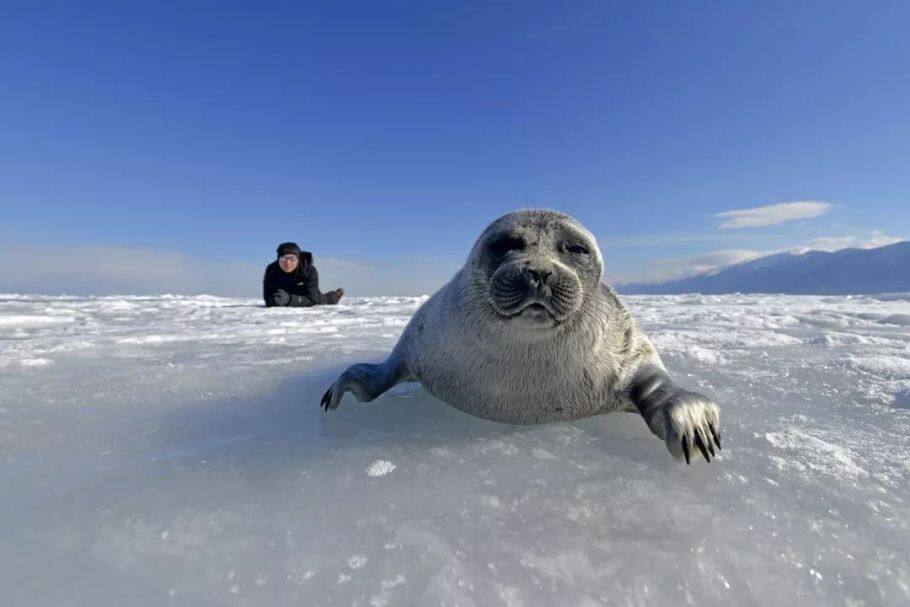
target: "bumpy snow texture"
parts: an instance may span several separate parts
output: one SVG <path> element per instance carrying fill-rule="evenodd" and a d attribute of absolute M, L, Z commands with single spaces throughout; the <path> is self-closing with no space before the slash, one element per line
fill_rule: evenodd
<path fill-rule="evenodd" d="M 416 384 L 401 385 L 369 405 L 346 399 L 338 411 L 322 413 L 319 398 L 338 372 L 353 362 L 382 360 L 423 298 L 367 298 L 316 309 L 263 309 L 257 301 L 178 296 L 79 298 L 0 295 L 0 594 L 8 605 L 854 605 L 908 605 L 910 596 L 910 297 L 644 296 L 627 299 L 680 384 L 713 395 L 721 406 L 724 450 L 716 462 L 686 465 L 674 460 L 638 417 L 628 413 L 537 427 L 510 427 L 466 416 L 428 395 Z"/>

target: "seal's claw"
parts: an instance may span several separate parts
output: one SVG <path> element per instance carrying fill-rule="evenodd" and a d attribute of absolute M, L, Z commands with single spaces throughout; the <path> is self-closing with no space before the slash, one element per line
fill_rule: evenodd
<path fill-rule="evenodd" d="M 719 450 L 722 448 L 721 445 L 720 435 L 716 428 L 713 424 L 709 422 L 708 426 L 712 437 L 714 442 Z"/>
<path fill-rule="evenodd" d="M 682 447 L 687 465 L 691 464 L 690 463 L 690 453 L 687 438 L 684 436 L 682 439 Z"/>
<path fill-rule="evenodd" d="M 702 428 L 700 431 L 703 436 L 703 439 L 710 453 L 712 458 L 716 458 L 716 452 L 714 446 L 713 438 L 711 436 L 708 431 L 707 431 Z"/>
<path fill-rule="evenodd" d="M 711 461 L 710 456 L 699 431 L 697 429 L 694 434 L 695 434 L 695 442 L 699 449 L 708 463 Z"/>
<path fill-rule="evenodd" d="M 330 401 L 334 387 L 330 387 L 324 394 L 322 398 L 320 403 L 320 407 L 325 409 L 325 411 L 328 411 L 328 405 Z"/>

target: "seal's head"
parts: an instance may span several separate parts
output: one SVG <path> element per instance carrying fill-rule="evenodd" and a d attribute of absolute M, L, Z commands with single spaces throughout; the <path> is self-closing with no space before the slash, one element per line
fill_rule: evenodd
<path fill-rule="evenodd" d="M 574 218 L 552 210 L 522 210 L 505 215 L 492 222 L 481 235 L 473 248 L 469 261 L 472 286 L 484 292 L 499 320 L 525 328 L 545 330 L 560 326 L 580 310 L 588 297 L 598 289 L 603 268 L 602 255 L 592 234 Z"/>

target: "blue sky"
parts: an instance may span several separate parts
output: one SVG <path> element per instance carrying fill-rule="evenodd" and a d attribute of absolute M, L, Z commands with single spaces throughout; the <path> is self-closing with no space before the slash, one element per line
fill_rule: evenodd
<path fill-rule="evenodd" d="M 134 292 L 151 291 L 257 294 L 261 272 L 281 240 L 295 240 L 316 254 L 325 289 L 343 284 L 351 294 L 432 292 L 460 265 L 479 230 L 499 214 L 525 206 L 551 207 L 575 214 L 597 235 L 605 252 L 608 278 L 627 281 L 673 276 L 771 251 L 808 247 L 870 246 L 910 237 L 910 42 L 907 3 L 814 2 L 522 3 L 333 2 L 283 3 L 5 3 L 0 40 L 0 291 Z M 718 213 L 768 206 L 763 218 L 736 228 Z"/>

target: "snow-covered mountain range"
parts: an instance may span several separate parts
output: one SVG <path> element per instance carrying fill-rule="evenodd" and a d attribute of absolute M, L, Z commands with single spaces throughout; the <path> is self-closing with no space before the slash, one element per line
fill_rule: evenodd
<path fill-rule="evenodd" d="M 702 293 L 707 294 L 734 293 L 772 293 L 829 295 L 840 294 L 864 294 L 910 292 L 910 240 L 872 249 L 850 248 L 832 252 L 810 251 L 802 254 L 788 253 L 774 254 L 691 277 L 667 282 L 617 285 L 618 290 L 623 293 L 652 294 Z"/>

